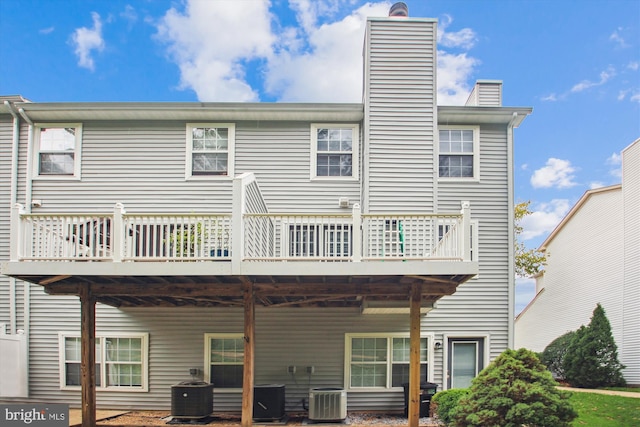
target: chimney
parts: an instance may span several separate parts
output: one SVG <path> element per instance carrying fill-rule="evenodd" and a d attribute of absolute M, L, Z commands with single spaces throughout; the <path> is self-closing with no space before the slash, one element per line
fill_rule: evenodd
<path fill-rule="evenodd" d="M 408 17 L 408 9 L 407 5 L 403 2 L 398 2 L 394 4 L 390 7 L 389 13 L 389 17 Z"/>

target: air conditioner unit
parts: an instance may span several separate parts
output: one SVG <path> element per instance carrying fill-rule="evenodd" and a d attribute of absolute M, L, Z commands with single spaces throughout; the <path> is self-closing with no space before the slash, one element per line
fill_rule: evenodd
<path fill-rule="evenodd" d="M 258 385 L 254 386 L 253 418 L 256 421 L 269 421 L 282 420 L 285 416 L 285 384 L 267 384 L 265 385 Z"/>
<path fill-rule="evenodd" d="M 175 418 L 204 418 L 210 415 L 213 411 L 213 390 L 214 384 L 200 381 L 186 381 L 172 386 L 171 405 L 171 416 Z"/>
<path fill-rule="evenodd" d="M 347 394 L 345 390 L 340 388 L 312 388 L 309 393 L 309 420 L 314 421 L 341 421 L 347 418 Z"/>

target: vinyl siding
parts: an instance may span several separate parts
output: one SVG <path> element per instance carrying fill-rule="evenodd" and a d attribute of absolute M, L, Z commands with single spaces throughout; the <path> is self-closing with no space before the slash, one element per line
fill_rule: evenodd
<path fill-rule="evenodd" d="M 619 345 L 621 362 L 627 366 L 623 373 L 628 384 L 640 385 L 640 221 L 637 216 L 640 211 L 640 139 L 636 142 L 623 151 L 623 167 L 622 188 L 624 208 L 624 267 L 623 322 L 623 340 Z"/>
<path fill-rule="evenodd" d="M 611 324 L 614 339 L 618 345 L 622 342 L 623 272 L 624 265 L 623 242 L 624 237 L 622 202 L 622 190 L 616 189 L 592 194 L 564 226 L 548 245 L 548 263 L 545 269 L 544 290 L 535 303 L 528 307 L 519 317 L 516 323 L 515 336 L 516 347 L 525 347 L 540 353 L 555 338 L 589 323 L 592 313 L 598 303 L 602 305 Z"/>
<path fill-rule="evenodd" d="M 344 387 L 344 346 L 346 333 L 370 332 L 409 333 L 409 315 L 361 315 L 358 309 L 257 308 L 256 313 L 256 337 L 255 384 L 286 384 L 287 411 L 302 411 L 302 398 L 308 399 L 308 389 L 314 387 Z M 204 333 L 243 333 L 243 309 L 218 309 L 214 310 L 190 308 L 166 309 L 145 308 L 120 310 L 98 304 L 96 330 L 98 334 L 125 332 L 149 332 L 149 392 L 135 392 L 97 391 L 98 405 L 126 409 L 130 408 L 166 410 L 170 408 L 170 390 L 172 385 L 190 379 L 189 368 L 204 370 Z M 80 404 L 80 391 L 59 390 L 58 359 L 58 331 L 80 331 L 80 311 L 78 298 L 45 295 L 40 286 L 32 285 L 32 306 L 30 372 L 30 401 L 39 402 Z M 348 399 L 349 410 L 401 410 L 404 406 L 402 389 L 383 392 L 349 392 Z M 241 392 L 224 392 L 214 388 L 214 411 L 241 411 Z M 289 364 L 298 367 L 294 377 L 286 371 Z M 315 366 L 315 373 L 309 377 L 305 371 L 305 366 Z M 51 312 L 57 312 L 56 322 L 51 322 Z"/>
<path fill-rule="evenodd" d="M 436 117 L 435 73 L 436 67 L 436 21 L 406 19 L 402 21 L 394 20 L 369 20 L 365 40 L 365 120 L 369 126 L 367 137 L 368 151 L 365 156 L 365 181 L 369 188 L 365 211 L 378 212 L 390 211 L 403 212 L 433 212 L 434 132 Z"/>
<path fill-rule="evenodd" d="M 438 301 L 436 310 L 432 311 L 427 317 L 426 327 L 430 330 L 456 335 L 479 336 L 485 333 L 490 335 L 489 358 L 493 359 L 508 347 L 509 275 L 509 233 L 511 229 L 508 220 L 509 204 L 507 146 L 506 127 L 494 125 L 480 126 L 480 162 L 480 182 L 463 181 L 439 181 L 438 186 L 438 211 L 459 211 L 461 199 L 471 201 L 471 218 L 478 221 L 478 238 L 479 276 L 459 286 L 455 294 L 445 297 Z"/>

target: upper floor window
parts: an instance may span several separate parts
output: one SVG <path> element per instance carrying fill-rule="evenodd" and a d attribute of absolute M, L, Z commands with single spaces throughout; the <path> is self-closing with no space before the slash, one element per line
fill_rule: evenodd
<path fill-rule="evenodd" d="M 35 134 L 37 158 L 35 162 L 36 169 L 35 176 L 44 177 L 54 176 L 57 177 L 69 177 L 80 178 L 80 151 L 82 135 L 82 126 L 79 124 L 41 124 L 37 126 Z"/>
<path fill-rule="evenodd" d="M 358 389 L 373 388 L 384 389 L 400 387 L 409 382 L 409 366 L 410 340 L 408 335 L 366 334 L 347 334 L 345 343 L 346 351 L 345 379 L 349 389 Z M 429 366 L 429 338 L 423 336 L 420 340 L 420 382 L 427 382 L 430 373 Z"/>
<path fill-rule="evenodd" d="M 331 124 L 313 124 L 311 128 L 312 147 L 311 154 L 311 178 L 334 178 L 338 179 L 347 178 L 358 178 L 358 163 L 359 129 L 359 125 Z"/>
<path fill-rule="evenodd" d="M 455 127 L 441 127 L 439 133 L 439 178 L 450 178 L 479 179 L 478 142 L 478 135 L 479 131 L 477 127 L 461 126 Z"/>
<path fill-rule="evenodd" d="M 187 124 L 187 177 L 200 176 L 233 176 L 235 133 L 235 124 Z"/>
<path fill-rule="evenodd" d="M 148 359 L 148 334 L 144 333 L 136 334 L 128 334 L 119 333 L 103 336 L 97 336 L 95 340 L 96 386 L 100 389 L 114 389 L 130 391 L 148 391 L 148 377 L 147 373 Z M 60 333 L 59 339 L 60 351 L 60 381 L 62 389 L 81 387 L 81 337 L 73 333 Z"/>
<path fill-rule="evenodd" d="M 229 389 L 241 389 L 243 384 L 244 350 L 244 339 L 242 334 L 205 334 L 205 348 L 207 349 L 205 353 L 205 381 L 215 384 L 216 389 L 224 388 Z"/>

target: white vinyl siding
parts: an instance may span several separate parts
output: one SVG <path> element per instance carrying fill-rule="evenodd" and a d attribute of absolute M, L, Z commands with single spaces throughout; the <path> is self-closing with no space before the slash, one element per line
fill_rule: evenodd
<path fill-rule="evenodd" d="M 96 389 L 126 391 L 148 391 L 148 334 L 141 333 L 139 334 L 115 334 L 107 336 L 96 336 Z M 81 384 L 81 338 L 77 333 L 61 332 L 59 335 L 60 389 L 78 389 Z"/>
<path fill-rule="evenodd" d="M 311 164 L 310 168 L 311 178 L 336 179 L 357 179 L 359 167 L 359 125 L 331 124 L 311 124 Z"/>
<path fill-rule="evenodd" d="M 218 176 L 233 177 L 234 169 L 235 133 L 235 124 L 224 124 L 217 123 L 201 124 L 196 124 L 192 123 L 187 125 L 187 152 L 186 171 L 187 177 L 213 177 Z"/>
<path fill-rule="evenodd" d="M 33 159 L 34 177 L 43 178 L 68 178 L 79 179 L 81 176 L 81 160 L 82 128 L 82 124 L 39 124 L 35 126 L 35 136 L 34 141 L 36 149 L 34 151 L 35 158 Z"/>

